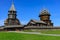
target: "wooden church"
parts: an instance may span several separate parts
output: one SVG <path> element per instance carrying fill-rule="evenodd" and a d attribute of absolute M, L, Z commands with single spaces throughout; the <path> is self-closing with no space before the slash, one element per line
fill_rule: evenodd
<path fill-rule="evenodd" d="M 5 29 L 6 31 L 9 30 L 9 31 L 14 30 L 12 31 L 17 30 L 18 31 L 22 29 L 23 28 L 23 24 L 22 26 L 20 22 L 17 18 L 17 13 L 16 15 L 17 12 L 14 6 L 14 5 L 13 1 L 10 9 L 8 12 L 8 17 L 5 21 L 4 23 L 5 25 L 4 31 Z"/>
<path fill-rule="evenodd" d="M 51 16 L 49 12 L 45 9 L 43 10 L 42 10 L 39 16 L 40 20 L 33 20 L 32 18 L 26 26 L 25 29 L 33 29 L 36 28 L 34 29 L 45 28 L 53 28 L 53 24 L 50 19 L 50 15 Z"/>
<path fill-rule="evenodd" d="M 31 19 L 27 24 L 28 25 L 22 25 L 19 20 L 18 18 L 17 20 L 17 12 L 14 6 L 14 5 L 13 1 L 11 7 L 8 12 L 8 17 L 4 22 L 5 26 L 4 24 L 4 30 L 7 31 L 20 31 L 26 29 L 34 29 L 47 28 L 53 28 L 53 24 L 50 19 L 50 15 L 51 16 L 49 12 L 46 10 L 45 9 L 40 12 L 39 16 L 40 20 L 35 20 Z"/>

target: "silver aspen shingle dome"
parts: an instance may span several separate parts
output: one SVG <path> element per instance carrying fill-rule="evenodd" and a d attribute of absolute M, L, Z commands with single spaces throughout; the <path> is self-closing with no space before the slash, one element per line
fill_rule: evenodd
<path fill-rule="evenodd" d="M 50 17 L 50 13 L 45 9 L 41 11 L 40 16 L 45 15 L 49 15 Z"/>

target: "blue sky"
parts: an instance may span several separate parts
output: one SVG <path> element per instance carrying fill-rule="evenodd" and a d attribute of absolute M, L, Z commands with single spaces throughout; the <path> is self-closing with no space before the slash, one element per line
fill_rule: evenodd
<path fill-rule="evenodd" d="M 60 26 L 60 0 L 14 0 L 15 7 L 17 11 L 17 16 L 18 14 L 17 18 L 20 20 L 21 24 L 27 24 L 30 20 L 31 19 L 39 20 L 39 17 L 38 17 L 42 9 L 45 8 L 48 10 L 51 15 L 51 19 L 54 24 L 54 26 Z M 5 21 L 8 17 L 8 10 L 10 9 L 12 2 L 12 0 L 0 0 L 0 25 L 4 25 L 4 19 Z"/>

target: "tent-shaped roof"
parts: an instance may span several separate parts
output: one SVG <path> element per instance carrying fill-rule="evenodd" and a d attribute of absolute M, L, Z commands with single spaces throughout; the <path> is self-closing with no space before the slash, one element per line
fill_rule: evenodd
<path fill-rule="evenodd" d="M 15 6 L 14 8 L 14 3 L 12 3 L 12 4 L 9 11 L 16 11 Z"/>

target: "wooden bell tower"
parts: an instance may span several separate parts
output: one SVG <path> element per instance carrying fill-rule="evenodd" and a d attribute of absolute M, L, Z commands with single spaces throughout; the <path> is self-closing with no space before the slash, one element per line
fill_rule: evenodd
<path fill-rule="evenodd" d="M 10 9 L 8 12 L 8 18 L 6 19 L 4 24 L 7 25 L 20 25 L 20 23 L 18 19 L 17 18 L 17 13 L 16 15 L 17 12 L 14 6 L 14 5 L 13 1 Z"/>

